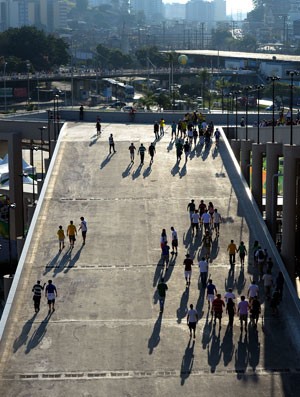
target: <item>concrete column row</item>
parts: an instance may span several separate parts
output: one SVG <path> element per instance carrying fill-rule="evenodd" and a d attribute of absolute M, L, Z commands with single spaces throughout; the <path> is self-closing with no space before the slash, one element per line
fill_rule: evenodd
<path fill-rule="evenodd" d="M 300 199 L 297 195 L 300 190 L 298 186 L 298 180 L 300 176 L 297 171 L 297 164 L 300 159 L 300 146 L 293 146 L 276 143 L 257 144 L 249 140 L 232 140 L 231 145 L 235 156 L 240 165 L 242 173 L 246 181 L 250 186 L 250 162 L 252 166 L 252 184 L 251 188 L 253 196 L 261 212 L 263 211 L 263 183 L 262 179 L 263 173 L 263 159 L 265 155 L 267 167 L 266 174 L 266 201 L 265 205 L 266 219 L 266 223 L 275 242 L 277 223 L 277 211 L 278 205 L 277 201 L 278 191 L 279 163 L 279 157 L 284 157 L 283 202 L 282 233 L 282 255 L 288 271 L 292 277 L 294 277 L 296 245 L 296 221 L 297 203 Z"/>

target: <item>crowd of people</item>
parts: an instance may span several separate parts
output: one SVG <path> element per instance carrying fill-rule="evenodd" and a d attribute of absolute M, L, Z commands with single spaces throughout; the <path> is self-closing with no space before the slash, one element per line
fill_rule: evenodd
<path fill-rule="evenodd" d="M 207 205 L 202 199 L 197 206 L 193 198 L 186 207 L 189 214 L 191 233 L 192 237 L 196 238 L 201 230 L 200 251 L 200 259 L 198 260 L 199 276 L 198 284 L 205 294 L 207 302 L 208 312 L 211 316 L 215 327 L 217 320 L 220 328 L 224 311 L 228 316 L 228 327 L 233 328 L 235 315 L 239 316 L 240 328 L 241 332 L 247 333 L 249 324 L 256 328 L 261 314 L 261 301 L 268 303 L 273 315 L 278 315 L 278 307 L 282 299 L 283 294 L 284 278 L 281 271 L 274 280 L 272 272 L 273 268 L 273 262 L 266 249 L 262 248 L 258 241 L 255 241 L 251 251 L 253 258 L 248 261 L 253 267 L 253 275 L 248 290 L 237 298 L 232 288 L 228 287 L 223 296 L 218 290 L 212 279 L 209 271 L 211 259 L 212 238 L 218 239 L 220 235 L 220 225 L 222 221 L 222 216 L 210 201 Z M 165 279 L 169 269 L 170 257 L 178 254 L 178 233 L 172 225 L 171 230 L 171 247 L 169 246 L 166 228 L 162 230 L 160 239 L 162 266 L 165 267 L 157 287 L 160 305 L 160 313 L 163 314 L 166 295 L 168 288 Z M 236 264 L 236 255 L 238 255 L 240 267 L 242 272 L 245 265 L 245 258 L 249 253 L 243 240 L 238 245 L 231 239 L 227 247 L 228 261 L 232 272 Z M 186 289 L 190 288 L 193 269 L 195 263 L 190 253 L 186 253 L 183 263 Z M 186 316 L 190 332 L 190 337 L 196 337 L 196 327 L 199 317 L 196 308 L 191 303 Z"/>

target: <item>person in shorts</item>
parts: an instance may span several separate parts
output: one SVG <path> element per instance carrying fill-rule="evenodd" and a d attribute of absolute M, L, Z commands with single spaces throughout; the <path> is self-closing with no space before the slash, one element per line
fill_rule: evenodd
<path fill-rule="evenodd" d="M 191 259 L 189 254 L 186 254 L 186 258 L 183 263 L 184 267 L 185 265 L 184 274 L 186 282 L 186 286 L 189 287 L 190 285 L 191 276 L 192 272 L 193 260 Z"/>
<path fill-rule="evenodd" d="M 198 323 L 198 315 L 197 311 L 193 308 L 193 304 L 190 304 L 190 308 L 187 315 L 187 324 L 189 328 L 190 332 L 190 339 L 192 336 L 192 332 L 195 340 L 196 334 L 195 336 L 197 321 Z"/>
<path fill-rule="evenodd" d="M 67 233 L 68 238 L 69 236 L 70 248 L 72 249 L 76 240 L 77 230 L 76 226 L 74 225 L 72 220 L 71 219 L 69 226 L 68 224 Z"/>
<path fill-rule="evenodd" d="M 247 334 L 247 324 L 248 318 L 249 304 L 248 302 L 245 298 L 245 296 L 241 296 L 241 300 L 238 305 L 238 314 L 240 319 L 240 323 L 241 333 L 243 330 L 243 325 L 245 325 L 245 331 Z"/>
<path fill-rule="evenodd" d="M 212 301 L 213 302 L 217 293 L 217 291 L 216 287 L 213 283 L 211 279 L 209 279 L 206 287 L 207 291 L 208 308 L 209 310 L 212 305 Z M 211 310 L 211 314 L 213 314 L 212 308 Z"/>
<path fill-rule="evenodd" d="M 80 225 L 78 229 L 78 232 L 80 229 L 82 233 L 83 243 L 81 244 L 85 245 L 87 230 L 87 223 L 85 219 L 83 218 L 85 217 L 80 217 Z"/>
<path fill-rule="evenodd" d="M 171 229 L 172 237 L 172 250 L 171 254 L 173 255 L 174 253 L 177 257 L 178 251 L 178 236 L 177 232 L 172 225 Z"/>
<path fill-rule="evenodd" d="M 65 246 L 64 244 L 65 238 L 65 234 L 63 229 L 61 225 L 60 225 L 58 230 L 57 232 L 59 244 L 59 251 L 60 253 Z"/>
<path fill-rule="evenodd" d="M 55 299 L 57 296 L 57 290 L 55 286 L 52 282 L 52 280 L 48 280 L 48 284 L 46 287 L 45 292 L 45 296 L 47 299 L 49 307 L 49 314 L 51 311 L 51 307 L 53 312 L 54 310 L 55 312 L 55 306 L 54 308 L 55 303 Z"/>
<path fill-rule="evenodd" d="M 217 294 L 217 297 L 213 300 L 212 305 L 212 310 L 214 314 L 214 324 L 216 324 L 216 319 L 220 320 L 219 321 L 219 326 L 221 329 L 221 322 L 223 310 L 223 307 L 225 307 L 225 303 L 224 302 L 221 298 L 221 294 Z"/>
<path fill-rule="evenodd" d="M 259 316 L 259 315 L 261 312 L 261 304 L 257 296 L 254 296 L 250 304 L 250 317 L 252 324 L 256 327 L 258 322 Z"/>

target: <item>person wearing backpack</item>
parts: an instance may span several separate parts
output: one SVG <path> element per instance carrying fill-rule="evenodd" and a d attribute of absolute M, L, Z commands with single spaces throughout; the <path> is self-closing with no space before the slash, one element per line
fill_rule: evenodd
<path fill-rule="evenodd" d="M 256 258 L 258 266 L 258 269 L 261 279 L 264 273 L 263 269 L 266 257 L 265 258 L 265 253 L 263 249 L 260 247 L 259 247 L 256 253 Z"/>

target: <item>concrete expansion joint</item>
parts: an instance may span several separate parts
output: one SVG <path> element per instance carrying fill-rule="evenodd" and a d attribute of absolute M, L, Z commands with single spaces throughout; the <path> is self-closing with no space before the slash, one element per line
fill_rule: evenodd
<path fill-rule="evenodd" d="M 233 375 L 237 374 L 247 376 L 273 376 L 285 374 L 291 375 L 300 373 L 300 368 L 265 368 L 261 367 L 253 368 L 248 368 L 242 367 L 223 370 L 216 369 L 215 372 L 211 372 L 210 368 L 193 368 L 192 370 L 182 371 L 178 369 L 156 370 L 147 370 L 143 371 L 129 370 L 103 371 L 58 372 L 52 373 L 46 372 L 5 375 L 0 377 L 1 380 L 22 381 L 35 380 L 39 381 L 44 380 L 46 381 L 50 379 L 54 381 L 56 380 L 60 381 L 74 379 L 87 380 L 121 378 L 146 378 L 169 377 L 179 377 L 184 375 L 199 376 L 222 376 L 230 374 Z"/>

